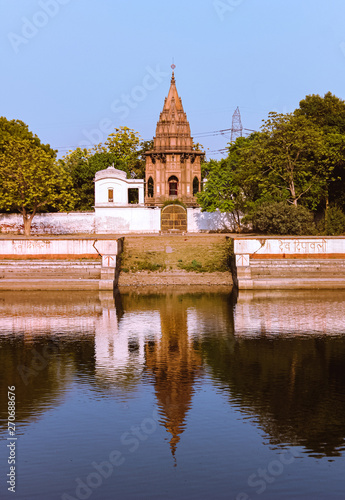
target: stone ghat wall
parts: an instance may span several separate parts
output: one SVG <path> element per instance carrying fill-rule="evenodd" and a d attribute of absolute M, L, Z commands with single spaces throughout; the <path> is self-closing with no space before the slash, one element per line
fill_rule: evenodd
<path fill-rule="evenodd" d="M 37 290 L 112 290 L 117 284 L 119 269 L 119 261 L 118 256 L 122 253 L 123 238 L 116 239 L 108 238 L 97 239 L 93 237 L 73 238 L 60 237 L 28 238 L 17 236 L 12 238 L 4 237 L 0 240 L 0 290 L 22 290 L 26 289 Z"/>
<path fill-rule="evenodd" d="M 84 234 L 88 235 L 101 234 L 160 233 L 161 227 L 161 209 L 157 208 L 153 209 L 140 206 L 134 207 L 97 208 L 95 212 L 45 213 L 36 215 L 33 220 L 31 235 L 45 235 Z M 212 212 L 214 213 L 202 212 L 200 208 L 193 209 L 189 208 L 187 212 L 187 231 L 193 233 L 212 231 L 233 232 L 236 228 L 235 219 L 231 213 Z M 0 233 L 5 234 L 23 234 L 23 220 L 21 214 L 0 214 Z"/>
<path fill-rule="evenodd" d="M 255 238 L 239 237 L 234 239 L 234 260 L 233 279 L 239 289 L 281 289 L 341 288 L 345 288 L 345 237 L 323 237 L 319 238 L 303 237 L 271 237 Z"/>

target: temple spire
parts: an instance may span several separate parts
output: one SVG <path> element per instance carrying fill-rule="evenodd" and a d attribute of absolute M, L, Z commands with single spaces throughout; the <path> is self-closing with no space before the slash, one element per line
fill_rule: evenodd
<path fill-rule="evenodd" d="M 175 65 L 171 64 L 172 74 L 170 88 L 157 124 L 156 133 L 154 140 L 154 145 L 153 149 L 160 152 L 164 151 L 166 153 L 176 151 L 185 152 L 185 153 L 193 151 L 193 143 L 191 135 L 189 123 L 180 98 L 177 91 L 174 73 Z"/>
<path fill-rule="evenodd" d="M 200 159 L 203 153 L 194 149 L 189 123 L 177 90 L 174 71 L 175 67 L 174 62 L 171 66 L 172 71 L 170 87 L 158 120 L 152 149 L 146 152 L 146 166 L 145 177 L 147 186 L 151 186 L 145 197 L 145 204 L 149 206 L 162 206 L 166 199 L 180 199 L 188 206 L 197 206 L 195 194 L 201 182 Z M 171 443 L 174 452 L 175 441 Z"/>

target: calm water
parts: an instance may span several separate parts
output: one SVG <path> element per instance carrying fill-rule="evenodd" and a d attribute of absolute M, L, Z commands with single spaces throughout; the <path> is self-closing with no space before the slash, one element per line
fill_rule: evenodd
<path fill-rule="evenodd" d="M 1 385 L 0 498 L 15 498 L 19 500 L 128 499 L 345 499 L 345 291 L 239 293 L 238 297 L 223 293 L 207 293 L 186 293 L 175 290 L 164 293 L 130 293 L 113 296 L 107 293 L 69 292 L 0 292 L 0 363 Z M 16 494 L 7 491 L 9 444 L 6 418 L 8 386 L 16 386 Z"/>

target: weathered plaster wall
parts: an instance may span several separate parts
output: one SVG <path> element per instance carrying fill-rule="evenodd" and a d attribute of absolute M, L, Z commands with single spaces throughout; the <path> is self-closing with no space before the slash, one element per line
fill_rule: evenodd
<path fill-rule="evenodd" d="M 161 226 L 161 208 L 149 208 L 141 206 L 131 207 L 96 207 L 95 212 L 46 213 L 36 215 L 33 220 L 31 234 L 53 234 L 57 235 L 70 234 L 105 234 L 154 233 L 159 233 Z M 200 208 L 187 208 L 187 231 L 193 233 L 212 231 L 224 231 L 231 232 L 236 229 L 235 219 L 231 213 L 212 212 L 214 213 L 202 212 Z M 10 233 L 19 234 L 23 233 L 23 222 L 21 214 L 0 214 L 0 223 L 1 233 L 5 234 Z"/>
<path fill-rule="evenodd" d="M 100 234 L 113 233 L 128 233 L 132 232 L 145 233 L 158 233 L 160 230 L 161 209 L 154 209 L 137 206 L 133 207 L 113 208 L 100 208 L 96 207 L 95 212 L 95 225 L 96 233 Z"/>
<path fill-rule="evenodd" d="M 36 215 L 33 220 L 31 234 L 58 234 L 95 234 L 95 212 L 71 212 L 69 213 L 48 213 Z M 19 214 L 0 214 L 0 228 L 2 234 L 13 233 L 18 234 L 23 233 L 23 217 Z"/>
<path fill-rule="evenodd" d="M 218 231 L 230 232 L 234 232 L 237 228 L 236 221 L 232 213 L 223 213 L 219 211 L 211 212 L 202 212 L 200 208 L 187 208 L 187 222 L 188 232 Z"/>

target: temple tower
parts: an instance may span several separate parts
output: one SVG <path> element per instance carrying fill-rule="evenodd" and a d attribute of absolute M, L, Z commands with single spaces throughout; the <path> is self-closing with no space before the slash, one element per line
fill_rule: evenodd
<path fill-rule="evenodd" d="M 153 149 L 146 152 L 145 195 L 145 206 L 162 206 L 165 201 L 178 199 L 190 207 L 197 206 L 195 195 L 201 188 L 201 170 L 200 163 L 204 153 L 194 149 L 188 120 L 182 105 L 182 101 L 177 92 L 174 74 L 175 65 L 172 65 L 172 73 L 170 89 L 158 122 L 154 139 Z"/>

